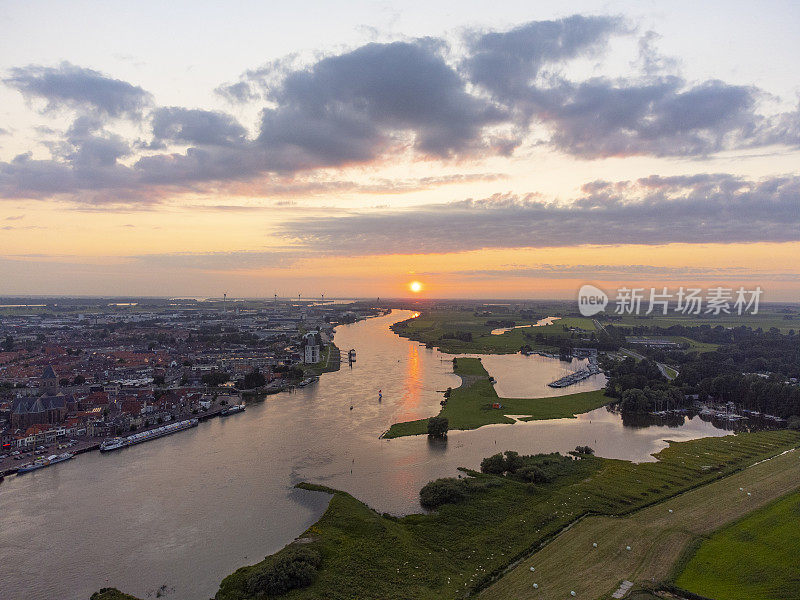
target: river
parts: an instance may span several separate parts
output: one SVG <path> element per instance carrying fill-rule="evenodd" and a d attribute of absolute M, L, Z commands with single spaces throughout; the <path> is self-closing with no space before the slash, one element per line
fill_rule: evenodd
<path fill-rule="evenodd" d="M 319 383 L 248 406 L 246 413 L 204 422 L 196 428 L 110 454 L 89 453 L 54 467 L 8 479 L 0 486 L 0 598 L 19 600 L 86 600 L 93 591 L 110 585 L 144 598 L 166 584 L 169 599 L 204 600 L 213 596 L 221 579 L 242 565 L 253 563 L 286 545 L 319 518 L 327 505 L 327 495 L 294 489 L 296 482 L 310 481 L 345 490 L 380 511 L 402 514 L 419 511 L 418 490 L 432 478 L 454 475 L 458 466 L 477 467 L 481 458 L 508 448 L 524 453 L 562 451 L 588 444 L 601 456 L 644 461 L 666 444 L 665 439 L 681 440 L 727 433 L 695 417 L 678 426 L 626 427 L 619 416 L 602 408 L 572 419 L 490 426 L 468 432 L 452 432 L 445 443 L 430 443 L 425 436 L 381 441 L 378 436 L 394 422 L 425 417 L 437 413 L 442 390 L 459 385 L 460 379 L 452 373 L 451 357 L 394 335 L 388 326 L 413 314 L 409 311 L 395 311 L 389 315 L 338 327 L 334 339 L 345 355 L 351 347 L 357 349 L 357 363 L 321 377 Z M 489 372 L 515 396 L 542 387 L 565 368 L 558 360 L 513 355 L 483 357 Z M 596 389 L 601 380 L 579 389 Z"/>

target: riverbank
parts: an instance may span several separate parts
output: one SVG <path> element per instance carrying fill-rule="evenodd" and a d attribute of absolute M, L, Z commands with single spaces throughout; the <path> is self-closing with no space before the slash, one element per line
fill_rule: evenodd
<path fill-rule="evenodd" d="M 786 431 L 752 433 L 674 443 L 657 454 L 658 462 L 638 464 L 583 455 L 566 476 L 549 483 L 532 484 L 508 477 L 465 472 L 475 491 L 456 503 L 444 504 L 435 512 L 397 518 L 379 514 L 346 493 L 313 486 L 304 486 L 333 494 L 324 516 L 286 548 L 258 564 L 241 568 L 223 581 L 215 600 L 249 600 L 258 596 L 251 577 L 304 547 L 318 554 L 321 561 L 308 586 L 291 592 L 291 598 L 349 600 L 355 597 L 394 600 L 409 598 L 437 600 L 475 594 L 490 585 L 509 568 L 567 529 L 577 530 L 588 515 L 622 516 L 647 507 L 666 513 L 661 502 L 670 498 L 680 506 L 694 498 L 686 492 L 740 472 L 742 477 L 751 479 L 754 467 L 743 472 L 744 468 L 798 446 L 800 433 Z M 709 507 L 719 508 L 704 495 L 700 496 Z M 528 569 L 528 562 L 518 568 L 522 574 Z M 590 556 L 591 544 L 580 552 Z M 532 581 L 526 581 L 528 592 L 532 592 Z"/>
<path fill-rule="evenodd" d="M 592 319 L 580 317 L 561 317 L 547 325 L 537 325 L 542 319 L 518 313 L 505 313 L 493 315 L 480 315 L 470 311 L 428 310 L 418 316 L 393 324 L 391 329 L 398 335 L 437 348 L 442 352 L 453 354 L 511 354 L 519 352 L 524 345 L 534 349 L 558 352 L 560 341 L 572 339 L 573 334 L 591 336 L 596 331 L 596 325 Z M 499 335 L 491 333 L 504 323 L 513 323 L 513 328 Z"/>
<path fill-rule="evenodd" d="M 462 378 L 462 384 L 457 388 L 452 389 L 447 400 L 438 415 L 448 419 L 450 429 L 459 430 L 475 429 L 490 424 L 510 424 L 516 421 L 508 415 L 513 415 L 523 421 L 568 418 L 600 407 L 615 400 L 605 396 L 602 390 L 543 398 L 522 399 L 518 398 L 500 398 L 496 392 L 490 377 L 478 358 L 459 357 L 453 360 L 453 372 Z M 393 424 L 382 437 L 388 439 L 405 436 L 427 434 L 427 418 L 413 421 Z"/>

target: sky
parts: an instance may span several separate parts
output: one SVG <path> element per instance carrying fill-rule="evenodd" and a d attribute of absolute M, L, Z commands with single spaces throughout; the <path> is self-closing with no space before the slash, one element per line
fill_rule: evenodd
<path fill-rule="evenodd" d="M 410 281 L 421 281 L 423 298 L 574 298 L 580 285 L 662 287 L 761 286 L 764 301 L 800 301 L 800 39 L 798 2 L 434 2 L 227 2 L 23 2 L 3 0 L 0 23 L 0 295 L 296 296 L 408 297 Z"/>

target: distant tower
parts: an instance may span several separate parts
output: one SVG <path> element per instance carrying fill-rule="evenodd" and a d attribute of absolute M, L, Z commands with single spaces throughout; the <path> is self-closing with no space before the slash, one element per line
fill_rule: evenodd
<path fill-rule="evenodd" d="M 223 312 L 225 309 L 226 305 L 226 301 L 227 293 L 224 293 L 223 296 Z"/>
<path fill-rule="evenodd" d="M 276 292 L 274 295 L 274 303 L 277 304 L 278 298 L 278 296 Z"/>
<path fill-rule="evenodd" d="M 41 389 L 44 394 L 51 395 L 57 394 L 59 386 L 58 381 L 58 377 L 52 366 L 48 365 L 44 370 L 41 379 Z"/>

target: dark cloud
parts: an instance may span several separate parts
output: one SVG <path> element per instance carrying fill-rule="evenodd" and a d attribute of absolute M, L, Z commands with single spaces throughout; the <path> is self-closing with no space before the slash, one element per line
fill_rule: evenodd
<path fill-rule="evenodd" d="M 183 108 L 179 107 L 164 107 L 154 110 L 152 118 L 153 135 L 157 140 L 200 145 L 232 145 L 244 141 L 247 133 L 244 127 L 233 117 L 223 112 Z"/>
<path fill-rule="evenodd" d="M 109 116 L 114 117 L 138 115 L 152 100 L 150 94 L 140 87 L 118 79 L 114 79 L 94 70 L 80 67 L 64 61 L 57 67 L 48 67 L 36 65 L 11 69 L 10 76 L 2 80 L 5 84 L 18 90 L 28 99 L 37 98 L 47 100 L 46 111 L 66 107 L 83 111 L 92 108 Z"/>
<path fill-rule="evenodd" d="M 764 242 L 800 241 L 800 212 L 797 207 L 800 194 L 800 176 L 777 177 L 758 181 L 746 180 L 732 175 L 721 174 L 682 178 L 648 178 L 632 182 L 609 183 L 595 182 L 587 188 L 588 194 L 567 205 L 543 201 L 535 196 L 497 195 L 486 199 L 422 206 L 407 210 L 379 211 L 334 218 L 309 217 L 285 223 L 279 233 L 305 247 L 333 254 L 368 255 L 372 254 L 457 252 L 490 248 L 547 247 L 581 245 Z"/>
<path fill-rule="evenodd" d="M 504 100 L 513 97 L 526 97 L 534 81 L 544 66 L 589 54 L 604 46 L 611 35 L 626 33 L 628 28 L 623 20 L 615 17 L 575 15 L 564 19 L 549 21 L 534 21 L 505 32 L 468 32 L 466 37 L 469 54 L 463 63 L 463 67 L 471 81 Z"/>
<path fill-rule="evenodd" d="M 763 121 L 753 110 L 758 92 L 753 88 L 729 85 L 719 81 L 709 81 L 693 87 L 686 87 L 685 82 L 675 76 L 653 81 L 637 82 L 594 79 L 575 85 L 565 82 L 557 87 L 536 93 L 537 118 L 552 131 L 551 144 L 566 153 L 588 158 L 642 154 L 658 156 L 685 156 L 704 155 L 726 149 L 744 146 L 756 136 Z"/>
<path fill-rule="evenodd" d="M 467 93 L 465 81 L 442 57 L 439 51 L 441 44 L 431 40 L 385 44 L 371 43 L 345 54 L 324 58 L 308 68 L 288 72 L 279 85 L 269 90 L 269 97 L 278 107 L 264 110 L 259 141 L 283 157 L 286 167 L 330 166 L 373 159 L 396 142 L 395 133 L 411 133 L 417 150 L 423 153 L 443 157 L 466 152 L 480 143 L 482 127 L 502 121 L 503 113 L 489 103 Z"/>

